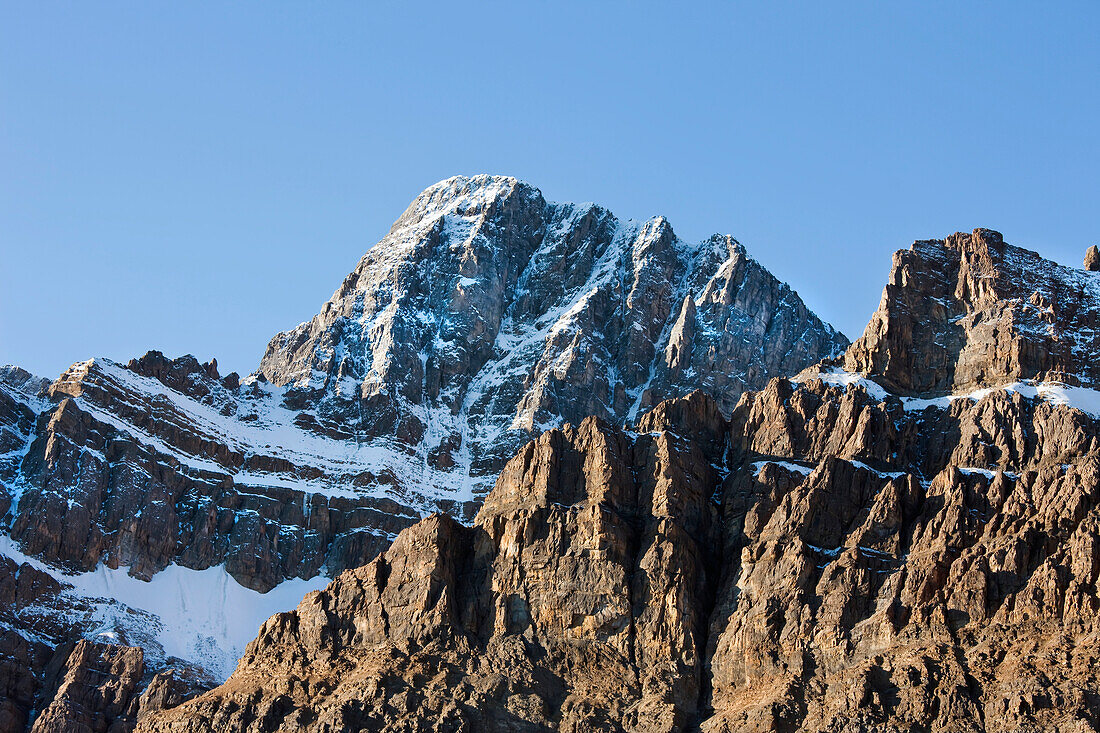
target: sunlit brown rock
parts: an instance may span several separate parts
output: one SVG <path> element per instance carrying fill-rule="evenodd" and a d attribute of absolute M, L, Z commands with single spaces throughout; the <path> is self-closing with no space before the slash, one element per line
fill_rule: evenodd
<path fill-rule="evenodd" d="M 1094 414 L 1007 386 L 1017 380 L 1056 376 L 1087 386 L 1093 375 L 1073 349 L 1091 347 L 1086 310 L 1048 309 L 1060 319 L 1044 332 L 985 324 L 987 316 L 1018 326 L 1021 306 L 1013 294 L 1030 288 L 1041 308 L 1052 291 L 1085 309 L 1091 285 L 1042 260 L 1017 269 L 1019 254 L 982 229 L 900 254 L 879 314 L 841 362 L 856 372 L 837 375 L 837 362 L 743 395 L 728 414 L 703 394 L 662 402 L 626 431 L 592 418 L 544 434 L 525 445 L 505 467 L 471 527 L 435 515 L 402 532 L 385 553 L 266 623 L 228 683 L 177 707 L 141 719 L 142 731 L 286 730 L 847 731 L 1091 731 L 1100 728 L 1100 427 Z M 1064 334 L 1075 347 L 1044 353 L 1051 333 Z M 676 332 L 690 335 L 688 307 Z M 986 391 L 950 399 L 950 393 L 974 387 Z"/>

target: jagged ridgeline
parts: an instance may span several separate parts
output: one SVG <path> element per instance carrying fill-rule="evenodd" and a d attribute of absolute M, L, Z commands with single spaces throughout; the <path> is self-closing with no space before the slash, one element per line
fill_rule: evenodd
<path fill-rule="evenodd" d="M 547 203 L 538 190 L 510 177 L 452 178 L 422 192 L 379 244 L 368 252 L 317 316 L 271 341 L 257 372 L 275 385 L 285 386 L 287 403 L 311 408 L 321 426 L 340 436 L 390 437 L 417 450 L 430 470 L 470 477 L 471 497 L 488 489 L 502 465 L 534 433 L 592 415 L 615 422 L 631 421 L 664 398 L 702 388 L 714 393 L 727 414 L 745 389 L 761 388 L 771 376 L 791 373 L 847 346 L 847 340 L 809 311 L 795 293 L 747 256 L 744 248 L 729 236 L 715 236 L 698 243 L 683 242 L 661 216 L 642 223 L 622 222 L 599 205 Z M 455 482 L 450 476 L 438 479 L 441 487 Z"/>
<path fill-rule="evenodd" d="M 899 252 L 881 305 L 863 336 L 845 355 L 743 395 L 729 414 L 702 392 L 660 403 L 628 430 L 597 418 L 546 432 L 509 460 L 471 526 L 437 514 L 400 533 L 386 552 L 265 623 L 227 683 L 186 703 L 141 717 L 137 730 L 153 732 L 335 730 L 438 731 L 1094 731 L 1100 727 L 1100 401 L 1094 374 L 1097 337 L 1090 327 L 1100 310 L 1100 274 L 1060 267 L 980 229 Z"/>
<path fill-rule="evenodd" d="M 226 678 L 263 618 L 289 607 L 347 567 L 360 567 L 388 546 L 399 531 L 438 510 L 469 523 L 507 460 L 543 430 L 595 415 L 613 425 L 632 424 L 661 400 L 705 388 L 728 417 L 743 392 L 842 352 L 849 343 L 726 235 L 684 243 L 663 218 L 625 223 L 600 206 L 549 203 L 537 189 L 508 177 L 451 178 L 422 192 L 312 320 L 273 339 L 255 374 L 242 379 L 190 357 L 171 359 L 153 351 L 124 365 L 100 358 L 76 364 L 51 383 L 11 367 L 0 373 L 0 552 L 0 730 L 21 730 L 35 709 L 41 721 L 62 720 L 78 708 L 130 724 L 142 690 L 155 690 L 144 711 Z M 142 649 L 96 658 L 96 644 L 117 643 Z M 112 673 L 120 682 L 105 698 L 90 681 Z M 169 668 L 177 674 L 148 686 L 148 675 Z"/>

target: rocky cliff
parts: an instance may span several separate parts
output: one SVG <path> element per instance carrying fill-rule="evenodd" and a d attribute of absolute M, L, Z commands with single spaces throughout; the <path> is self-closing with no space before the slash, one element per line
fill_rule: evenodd
<path fill-rule="evenodd" d="M 100 358 L 76 364 L 51 383 L 10 367 L 0 373 L 0 556 L 7 597 L 0 618 L 7 673 L 9 721 L 0 730 L 18 730 L 53 699 L 72 699 L 79 689 L 44 671 L 68 665 L 68 647 L 81 640 L 141 648 L 143 675 L 130 697 L 140 698 L 154 671 L 184 669 L 193 689 L 224 679 L 263 618 L 287 608 L 346 568 L 361 566 L 387 547 L 400 530 L 439 510 L 469 522 L 509 456 L 544 429 L 593 414 L 617 425 L 634 419 L 658 401 L 703 386 L 720 396 L 720 408 L 728 415 L 742 392 L 841 352 L 848 341 L 811 313 L 791 289 L 771 276 L 729 236 L 686 244 L 663 218 L 624 223 L 599 206 L 549 203 L 529 185 L 504 177 L 451 178 L 423 192 L 311 321 L 273 339 L 256 374 L 243 379 L 188 356 L 172 360 L 155 351 L 124 365 Z M 99 669 L 115 669 L 114 653 L 97 648 Z M 131 724 L 137 713 L 124 706 L 119 725 Z"/>
<path fill-rule="evenodd" d="M 1040 285 L 1088 308 L 1093 275 L 1058 267 L 981 230 L 899 253 L 880 311 L 840 364 L 832 361 L 741 396 L 731 413 L 702 393 L 661 403 L 626 430 L 595 418 L 544 433 L 509 461 L 470 527 L 436 514 L 401 532 L 386 552 L 265 623 L 227 684 L 181 705 L 142 718 L 141 731 L 412 730 L 993 731 L 1090 731 L 1100 727 L 1100 395 L 1088 388 L 1092 367 L 1078 360 L 1090 335 L 1072 331 L 1092 315 L 1054 307 L 1051 328 L 1034 328 L 1021 304 L 993 299 Z M 1000 268 L 1031 261 L 1029 284 L 1011 284 Z M 953 262 L 978 262 L 988 269 L 957 274 Z"/>
<path fill-rule="evenodd" d="M 1024 379 L 1050 380 L 1088 386 L 1098 384 L 1100 369 L 1096 356 L 1100 351 L 1100 283 L 1092 273 L 1056 264 L 1031 251 L 1006 244 L 999 232 L 979 228 L 970 234 L 956 233 L 945 240 L 919 241 L 895 254 L 892 271 L 880 305 L 862 337 L 848 350 L 843 361 L 848 371 L 873 374 L 883 386 L 902 395 L 937 394 Z"/>

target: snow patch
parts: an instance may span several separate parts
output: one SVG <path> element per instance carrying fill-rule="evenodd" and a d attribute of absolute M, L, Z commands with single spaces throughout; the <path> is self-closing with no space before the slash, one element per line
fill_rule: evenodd
<path fill-rule="evenodd" d="M 62 594 L 92 602 L 90 624 L 89 638 L 118 638 L 120 628 L 130 640 L 154 641 L 166 655 L 195 662 L 223 682 L 231 674 L 247 643 L 255 637 L 262 623 L 272 615 L 295 608 L 306 593 L 326 587 L 330 579 L 320 576 L 308 580 L 296 579 L 286 580 L 267 593 L 260 593 L 240 585 L 220 565 L 199 571 L 172 564 L 147 582 L 128 575 L 127 568 L 112 569 L 102 565 L 87 573 L 68 574 L 21 552 L 11 537 L 0 535 L 0 553 L 19 563 L 26 563 L 70 587 Z"/>
<path fill-rule="evenodd" d="M 1033 380 L 1024 380 L 997 386 L 984 388 L 965 393 L 958 393 L 927 398 L 901 397 L 894 395 L 866 376 L 834 367 L 830 367 L 823 370 L 809 369 L 791 379 L 791 384 L 798 385 L 817 379 L 830 386 L 846 387 L 862 386 L 872 398 L 878 401 L 884 401 L 891 397 L 898 397 L 906 411 L 919 412 L 928 408 L 947 409 L 955 400 L 968 399 L 975 403 L 995 392 L 1017 393 L 1028 400 L 1041 399 L 1051 404 L 1077 409 L 1095 418 L 1100 418 L 1100 390 L 1084 387 L 1071 386 L 1060 382 L 1044 382 Z"/>
<path fill-rule="evenodd" d="M 846 371 L 836 367 L 830 367 L 823 370 L 808 370 L 791 379 L 792 384 L 798 385 L 817 379 L 829 386 L 845 387 L 862 386 L 872 398 L 878 401 L 884 401 L 892 395 L 887 390 L 875 382 L 862 375 Z"/>
<path fill-rule="evenodd" d="M 777 460 L 765 460 L 752 463 L 754 477 L 758 477 L 766 465 L 770 464 L 780 466 L 790 471 L 806 476 L 813 472 L 813 468 L 800 465 L 792 462 Z"/>
<path fill-rule="evenodd" d="M 1002 473 L 1007 477 L 1014 480 L 1018 478 L 1018 474 L 1010 471 L 1003 471 L 999 469 L 991 469 L 971 467 L 956 467 L 959 471 L 965 475 L 981 475 L 991 480 L 995 478 L 998 472 Z"/>
<path fill-rule="evenodd" d="M 905 471 L 891 472 L 878 470 L 858 460 L 844 459 L 850 464 L 859 468 L 861 468 L 876 474 L 884 478 L 888 478 L 892 479 L 901 477 L 907 475 Z"/>
<path fill-rule="evenodd" d="M 930 407 L 946 409 L 956 400 L 967 399 L 973 402 L 977 402 L 996 392 L 1016 393 L 1029 400 L 1040 399 L 1054 405 L 1064 406 L 1079 410 L 1094 418 L 1100 418 L 1100 390 L 1083 387 L 1070 386 L 1059 382 L 1040 382 L 1033 380 L 1024 380 L 994 387 L 983 388 L 969 392 L 932 398 L 903 398 L 904 407 L 908 411 L 921 411 Z"/>

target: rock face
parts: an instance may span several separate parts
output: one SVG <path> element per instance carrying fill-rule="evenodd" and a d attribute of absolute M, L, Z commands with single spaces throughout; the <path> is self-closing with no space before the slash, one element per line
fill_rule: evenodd
<path fill-rule="evenodd" d="M 22 459 L 35 433 L 38 413 L 43 409 L 43 397 L 48 386 L 48 380 L 40 379 L 17 367 L 0 367 L 0 512 L 7 514 L 11 508 L 12 498 L 10 487 L 16 486 Z"/>
<path fill-rule="evenodd" d="M 154 351 L 124 367 L 102 359 L 76 364 L 46 389 L 46 400 L 39 400 L 38 424 L 13 485 L 19 497 L 10 532 L 28 554 L 74 571 L 90 571 L 100 564 L 128 567 L 133 576 L 147 580 L 174 562 L 197 570 L 221 564 L 242 585 L 265 592 L 287 578 L 306 578 L 362 562 L 387 545 L 394 532 L 418 519 L 420 513 L 386 496 L 378 487 L 387 485 L 397 497 L 401 486 L 383 464 L 352 463 L 340 443 L 320 437 L 302 427 L 309 416 L 280 407 L 270 386 L 255 381 L 231 390 L 218 375 L 214 364 L 203 365 L 190 356 L 171 361 Z"/>
<path fill-rule="evenodd" d="M 629 719 L 639 729 L 679 729 L 696 716 L 701 695 L 710 592 L 718 580 L 716 557 L 717 508 L 709 499 L 720 470 L 710 464 L 721 457 L 724 422 L 716 404 L 699 393 L 669 410 L 697 418 L 691 441 L 664 430 L 664 408 L 645 417 L 652 434 L 631 436 L 595 418 L 543 434 L 509 462 L 471 528 L 438 514 L 399 534 L 394 544 L 372 563 L 341 575 L 327 591 L 310 595 L 295 612 L 274 616 L 263 628 L 221 696 L 204 697 L 159 720 L 198 729 L 433 729 L 590 729 Z M 255 696 L 263 686 L 273 693 Z"/>
<path fill-rule="evenodd" d="M 841 371 L 834 362 L 742 395 L 730 414 L 703 393 L 660 403 L 627 431 L 595 418 L 548 432 L 524 446 L 505 467 L 471 527 L 437 514 L 400 533 L 386 552 L 265 623 L 227 684 L 183 704 L 142 718 L 140 731 L 412 730 L 725 731 L 1088 731 L 1100 729 L 1100 395 L 1079 386 L 1092 377 L 1068 372 L 1072 349 L 1046 358 L 1027 349 L 1065 338 L 1070 326 L 1059 321 L 1043 334 L 1010 320 L 994 331 L 976 318 L 957 334 L 962 313 L 1013 314 L 1019 303 L 994 303 L 987 289 L 965 288 L 945 318 L 913 310 L 937 297 L 963 241 L 982 250 L 1000 237 L 981 230 L 901 253 L 881 309 L 842 363 L 866 366 L 862 373 Z M 1067 283 L 1043 280 L 1059 294 L 1083 292 L 1079 272 Z M 903 341 L 914 348 L 912 376 L 897 367 Z M 1076 385 L 1020 380 L 1055 373 Z M 981 280 L 1017 293 L 995 270 Z M 995 268 L 1019 255 L 1000 243 Z M 1076 324 L 1087 313 L 1054 310 Z M 943 394 L 966 385 L 982 388 L 967 395 Z"/>
<path fill-rule="evenodd" d="M 83 640 L 76 644 L 57 673 L 60 677 L 54 697 L 36 718 L 30 733 L 59 733 L 76 730 L 103 732 L 128 728 L 132 721 L 126 717 L 126 712 L 144 672 L 143 654 L 140 648 L 95 643 Z"/>
<path fill-rule="evenodd" d="M 64 645 L 49 651 L 49 662 L 44 665 L 45 688 L 36 700 L 40 707 L 29 729 L 31 733 L 123 733 L 132 730 L 137 720 L 153 712 L 168 709 L 193 697 L 208 687 L 195 686 L 195 679 L 186 671 L 169 669 L 148 678 L 143 651 L 140 647 L 84 640 Z M 21 731 L 27 729 L 27 716 L 4 718 L 0 713 L 0 731 Z M 145 691 L 139 694 L 144 684 Z"/>
<path fill-rule="evenodd" d="M 859 386 L 844 390 L 813 380 L 796 389 L 779 380 L 737 412 L 731 430 L 753 461 L 751 469 L 725 486 L 725 512 L 734 527 L 726 551 L 738 555 L 712 620 L 713 716 L 704 727 L 710 730 L 799 729 L 810 730 L 1092 730 L 1099 724 L 1097 538 L 1100 465 L 1095 418 L 1074 409 L 995 390 L 983 398 L 907 411 L 899 398 L 873 399 Z M 774 462 L 777 455 L 798 461 Z"/>
<path fill-rule="evenodd" d="M 1093 245 L 1087 250 L 1084 262 L 1085 269 L 1093 272 L 1100 271 L 1100 249 L 1097 245 Z"/>
<path fill-rule="evenodd" d="M 971 234 L 956 233 L 945 240 L 917 241 L 910 250 L 895 253 L 893 268 L 880 305 L 862 337 L 847 352 L 843 361 L 846 370 L 873 375 L 885 388 L 903 395 L 934 394 L 1023 379 L 1052 379 L 1091 387 L 1100 379 L 1100 284 L 1093 275 L 1045 260 L 1036 253 L 1006 244 L 999 233 L 979 228 Z"/>
<path fill-rule="evenodd" d="M 0 704 L 0 712 L 18 731 L 44 711 L 54 691 L 45 670 L 59 650 L 86 637 L 142 647 L 146 672 L 135 693 L 165 708 L 179 698 L 165 680 L 151 687 L 152 675 L 170 668 L 186 669 L 192 692 L 210 681 L 194 665 L 223 680 L 261 618 L 285 608 L 345 569 L 363 565 L 388 546 L 398 532 L 437 510 L 470 521 L 507 458 L 542 430 L 591 415 L 621 425 L 662 400 L 703 386 L 718 396 L 718 409 L 728 416 L 742 392 L 841 352 L 848 341 L 809 311 L 794 292 L 763 269 L 729 236 L 685 244 L 661 217 L 643 223 L 621 222 L 600 206 L 548 203 L 537 190 L 512 178 L 481 176 L 446 180 L 422 193 L 311 321 L 273 339 L 256 374 L 242 379 L 189 356 L 171 360 L 154 351 L 124 365 L 100 358 L 76 364 L 51 383 L 12 367 L 0 370 L 0 589 L 11 604 L 0 610 L 0 683 L 11 691 Z"/>

